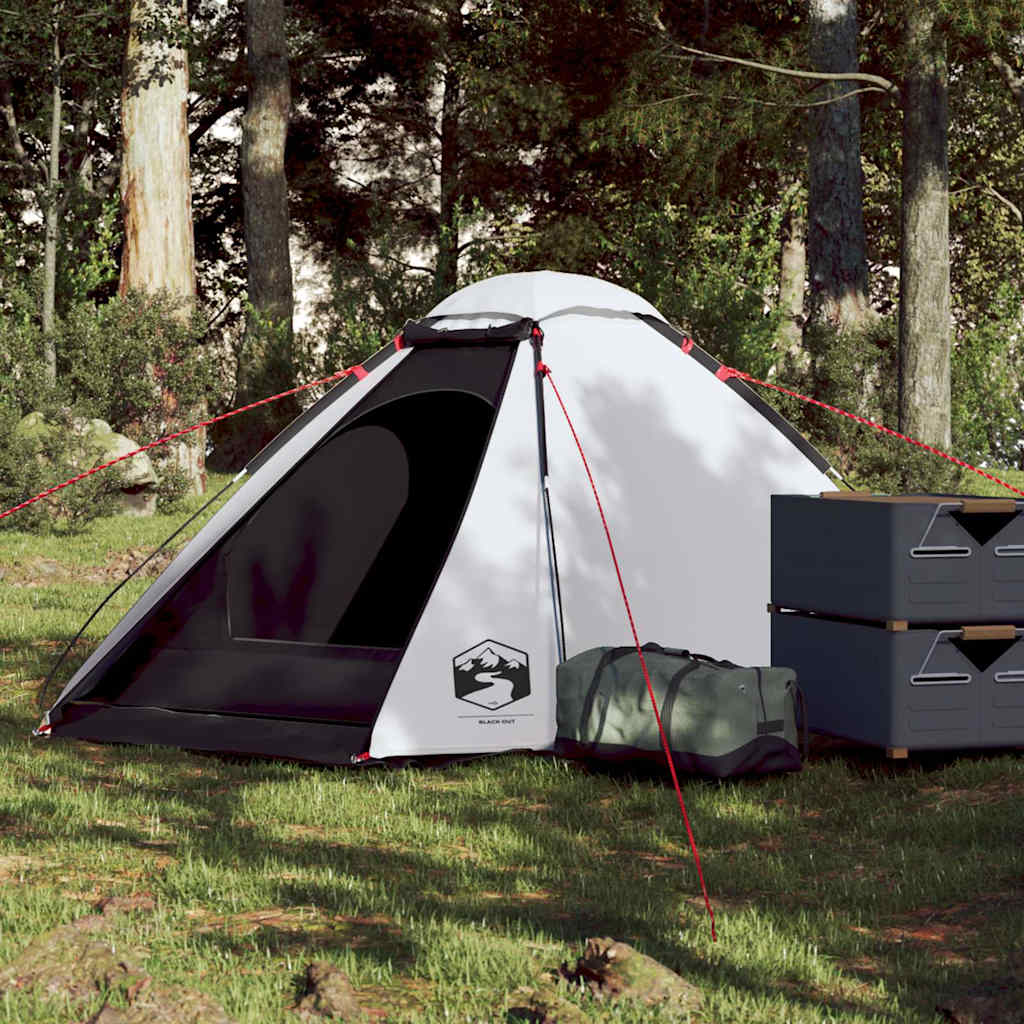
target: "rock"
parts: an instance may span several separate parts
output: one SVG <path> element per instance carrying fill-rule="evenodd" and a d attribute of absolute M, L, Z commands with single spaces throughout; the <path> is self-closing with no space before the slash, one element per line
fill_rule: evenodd
<path fill-rule="evenodd" d="M 123 479 L 121 505 L 124 512 L 136 515 L 152 515 L 156 508 L 155 486 L 159 482 L 148 453 L 142 452 L 118 464 Z M 115 432 L 105 421 L 94 419 L 88 421 L 82 429 L 80 435 L 88 452 L 94 455 L 93 464 L 106 463 L 139 448 L 139 444 L 126 436 Z"/>
<path fill-rule="evenodd" d="M 85 1024 L 235 1024 L 217 1003 L 205 994 L 178 986 L 168 986 L 152 982 L 140 986 L 136 992 L 128 994 L 129 1008 L 119 1008 L 105 1006 Z"/>
<path fill-rule="evenodd" d="M 610 938 L 592 938 L 587 940 L 584 955 L 578 959 L 576 967 L 572 970 L 564 963 L 560 971 L 561 976 L 572 983 L 584 985 L 595 998 L 608 1001 L 631 1000 L 647 1006 L 666 1005 L 681 1019 L 686 1019 L 701 1006 L 702 998 L 700 990 L 677 974 L 629 945 Z"/>
<path fill-rule="evenodd" d="M 1008 966 L 1011 973 L 975 985 L 960 995 L 941 997 L 935 1008 L 953 1024 L 1024 1024 L 1024 952 L 1019 952 L 1011 955 Z"/>
<path fill-rule="evenodd" d="M 33 940 L 14 961 L 0 969 L 0 996 L 7 989 L 34 991 L 50 996 L 64 1006 L 89 1002 L 102 992 L 118 993 L 128 1004 L 127 1008 L 104 1007 L 90 1018 L 87 1024 L 235 1024 L 215 1001 L 203 993 L 179 986 L 162 985 L 137 965 L 147 952 L 140 949 L 121 949 L 102 939 L 99 933 L 111 925 L 113 914 L 130 909 L 145 909 L 143 896 L 101 901 L 98 912 L 57 928 Z"/>
<path fill-rule="evenodd" d="M 524 987 L 516 990 L 511 1000 L 514 1004 L 508 1011 L 507 1019 L 511 1021 L 525 1021 L 531 1024 L 588 1024 L 589 1019 L 581 1009 L 566 999 L 556 991 L 553 984 L 542 984 L 536 988 Z"/>
<path fill-rule="evenodd" d="M 0 970 L 0 992 L 8 988 L 40 991 L 55 997 L 76 1002 L 92 998 L 105 989 L 126 989 L 142 980 L 146 975 L 135 963 L 138 950 L 115 951 L 113 947 L 91 935 L 103 918 L 97 916 L 57 928 L 33 940 L 15 960 Z"/>
<path fill-rule="evenodd" d="M 44 443 L 53 437 L 56 428 L 47 422 L 43 413 L 35 411 L 27 414 L 15 425 L 13 432 L 14 436 L 24 439 L 33 440 Z"/>
<path fill-rule="evenodd" d="M 306 987 L 302 998 L 294 1008 L 302 1019 L 309 1020 L 319 1017 L 353 1024 L 369 1020 L 357 1002 L 353 988 L 347 976 L 340 969 L 325 961 L 317 961 L 307 965 L 305 983 Z"/>
<path fill-rule="evenodd" d="M 74 418 L 69 432 L 78 439 L 80 451 L 74 452 L 74 462 L 82 469 L 111 461 L 140 447 L 138 443 L 124 435 L 117 432 L 104 420 Z M 137 515 L 152 515 L 156 508 L 156 488 L 158 478 L 149 455 L 143 452 L 117 465 L 123 478 L 121 505 L 122 512 Z M 47 421 L 42 412 L 29 412 L 14 428 L 15 436 L 34 441 L 41 449 L 52 448 L 68 432 L 57 424 Z"/>

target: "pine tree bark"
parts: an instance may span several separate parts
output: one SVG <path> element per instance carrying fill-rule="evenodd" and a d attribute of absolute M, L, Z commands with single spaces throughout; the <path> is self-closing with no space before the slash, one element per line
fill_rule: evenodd
<path fill-rule="evenodd" d="M 814 93 L 818 100 L 833 99 L 830 103 L 812 107 L 809 114 L 809 178 L 807 248 L 810 284 L 809 306 L 811 319 L 843 331 L 863 325 L 870 316 L 860 149 L 860 111 L 858 97 L 850 94 L 856 87 L 856 82 L 826 82 Z M 810 0 L 810 57 L 814 71 L 837 74 L 858 73 L 858 33 L 855 0 Z"/>
<path fill-rule="evenodd" d="M 904 82 L 900 303 L 899 318 L 899 415 L 901 431 L 922 441 L 949 449 L 951 433 L 950 359 L 951 355 L 948 133 L 948 73 L 945 41 L 937 26 L 937 12 L 934 3 L 922 3 L 907 10 L 904 39 L 909 69 Z"/>
<path fill-rule="evenodd" d="M 246 31 L 248 82 L 247 106 L 243 117 L 240 154 L 249 299 L 244 357 L 238 368 L 237 400 L 244 404 L 291 387 L 296 382 L 292 351 L 294 299 L 290 247 L 290 223 L 285 162 L 285 148 L 291 110 L 291 87 L 283 0 L 246 0 Z M 297 402 L 284 400 L 245 421 L 245 436 L 233 434 L 230 444 L 235 449 L 231 461 L 236 463 L 262 447 L 299 411 Z"/>
<path fill-rule="evenodd" d="M 458 273 L 460 180 L 459 119 L 461 96 L 461 82 L 455 59 L 450 56 L 444 72 L 440 133 L 440 201 L 434 288 L 435 297 L 439 300 L 456 290 Z M 462 28 L 461 8 L 458 3 L 449 2 L 446 17 L 448 46 L 452 50 L 459 45 Z"/>
<path fill-rule="evenodd" d="M 242 120 L 241 162 L 249 301 L 258 319 L 291 333 L 293 312 L 293 280 L 289 249 L 290 227 L 285 161 L 285 146 L 291 110 L 291 95 L 283 0 L 247 0 L 246 23 L 249 81 L 248 105 Z"/>
<path fill-rule="evenodd" d="M 187 110 L 188 69 L 186 49 L 167 32 L 153 31 L 152 25 L 184 30 L 187 18 L 185 0 L 132 0 L 122 99 L 122 156 L 120 190 L 124 232 L 119 292 L 123 296 L 133 291 L 152 293 L 164 292 L 180 301 L 180 316 L 190 317 L 196 294 Z M 185 472 L 195 493 L 205 492 L 205 438 L 196 436 L 193 442 L 175 445 L 172 450 L 179 467 Z M 174 395 L 164 392 L 165 427 L 174 429 L 182 425 L 181 415 Z M 170 11 L 174 25 L 164 25 Z"/>

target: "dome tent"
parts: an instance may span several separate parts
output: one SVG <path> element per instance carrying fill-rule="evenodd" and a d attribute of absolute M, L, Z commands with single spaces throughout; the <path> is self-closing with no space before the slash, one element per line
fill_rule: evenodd
<path fill-rule="evenodd" d="M 175 558 L 69 681 L 40 728 L 49 734 L 345 763 L 366 758 L 550 748 L 555 734 L 555 665 L 586 648 L 631 642 L 604 536 L 573 437 L 537 370 L 539 356 L 551 368 L 592 465 L 642 637 L 755 665 L 769 661 L 769 495 L 833 490 L 826 462 L 787 422 L 738 380 L 717 378 L 719 363 L 670 326 L 648 302 L 617 286 L 577 275 L 541 272 L 499 276 L 464 288 L 413 324 L 292 423 L 246 467 L 249 478 Z"/>

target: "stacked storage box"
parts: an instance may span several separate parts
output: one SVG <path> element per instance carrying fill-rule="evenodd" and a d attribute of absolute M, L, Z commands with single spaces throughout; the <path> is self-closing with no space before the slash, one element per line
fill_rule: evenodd
<path fill-rule="evenodd" d="M 772 496 L 771 569 L 772 664 L 794 668 L 807 700 L 811 729 L 887 748 L 893 756 L 904 756 L 908 750 L 972 748 L 1024 745 L 1024 501 L 947 496 L 879 496 L 853 492 L 836 492 L 819 496 L 781 495 Z"/>

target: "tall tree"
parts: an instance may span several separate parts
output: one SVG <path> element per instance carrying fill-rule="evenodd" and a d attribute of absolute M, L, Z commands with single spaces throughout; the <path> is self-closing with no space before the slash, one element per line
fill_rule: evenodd
<path fill-rule="evenodd" d="M 120 291 L 165 291 L 182 300 L 182 310 L 188 310 L 195 299 L 195 274 L 187 116 L 188 68 L 184 38 L 186 12 L 184 0 L 133 0 L 125 64 L 125 81 L 122 99 L 122 156 L 120 188 L 125 235 L 121 266 Z"/>
<path fill-rule="evenodd" d="M 181 318 L 191 317 L 195 299 L 195 267 L 187 113 L 188 77 L 186 0 L 132 0 L 122 99 L 122 157 L 120 186 L 124 234 L 119 292 L 164 292 L 178 300 Z M 195 442 L 176 445 L 173 453 L 195 492 L 205 491 L 204 445 L 200 437 Z M 174 395 L 165 391 L 164 400 L 168 428 L 178 424 L 179 411 Z"/>
<path fill-rule="evenodd" d="M 79 0 L 51 3 L 46 0 L 28 0 L 5 12 L 0 25 L 0 108 L 14 158 L 12 164 L 0 163 L 0 176 L 5 167 L 17 168 L 19 191 L 31 195 L 30 206 L 42 216 L 43 266 L 40 311 L 47 378 L 53 384 L 59 371 L 56 334 L 62 249 L 74 246 L 76 239 L 62 239 L 65 218 L 71 206 L 83 221 L 94 217 L 105 196 L 96 187 L 93 160 L 97 108 L 104 107 L 116 115 L 116 106 L 110 93 L 111 63 L 119 60 L 111 43 L 123 26 L 118 10 L 97 10 Z M 29 209 L 16 212 L 13 204 L 4 203 L 11 215 L 20 219 Z M 88 192 L 90 201 L 82 206 L 82 194 Z M 67 132 L 70 108 L 71 132 Z"/>
<path fill-rule="evenodd" d="M 917 438 L 944 448 L 949 447 L 951 414 L 950 373 L 951 345 L 948 135 L 948 73 L 946 43 L 934 0 L 907 6 L 904 37 L 907 68 L 904 78 L 904 100 L 902 145 L 901 260 L 899 330 L 900 429 Z"/>
<path fill-rule="evenodd" d="M 245 7 L 248 95 L 242 126 L 240 155 L 249 302 L 246 319 L 244 357 L 239 364 L 236 399 L 244 404 L 294 385 L 292 350 L 293 326 L 293 280 L 289 245 L 290 233 L 288 189 L 285 171 L 285 148 L 291 108 L 291 89 L 283 0 L 247 0 Z M 297 405 L 285 401 L 245 426 L 250 447 L 261 448 L 297 411 Z"/>
<path fill-rule="evenodd" d="M 809 266 L 811 319 L 844 330 L 862 325 L 870 314 L 864 221 L 860 134 L 860 105 L 854 80 L 824 81 L 814 93 L 818 103 L 809 110 L 808 164 L 809 168 L 807 256 Z M 809 50 L 813 69 L 826 74 L 853 75 L 859 74 L 858 27 L 855 0 L 810 0 Z"/>
<path fill-rule="evenodd" d="M 459 208 L 463 198 L 460 179 L 460 120 L 462 100 L 461 48 L 465 27 L 460 0 L 448 0 L 439 15 L 443 29 L 441 33 L 440 64 L 441 109 L 439 122 L 439 201 L 434 291 L 438 300 L 455 290 L 458 278 L 459 241 Z"/>

